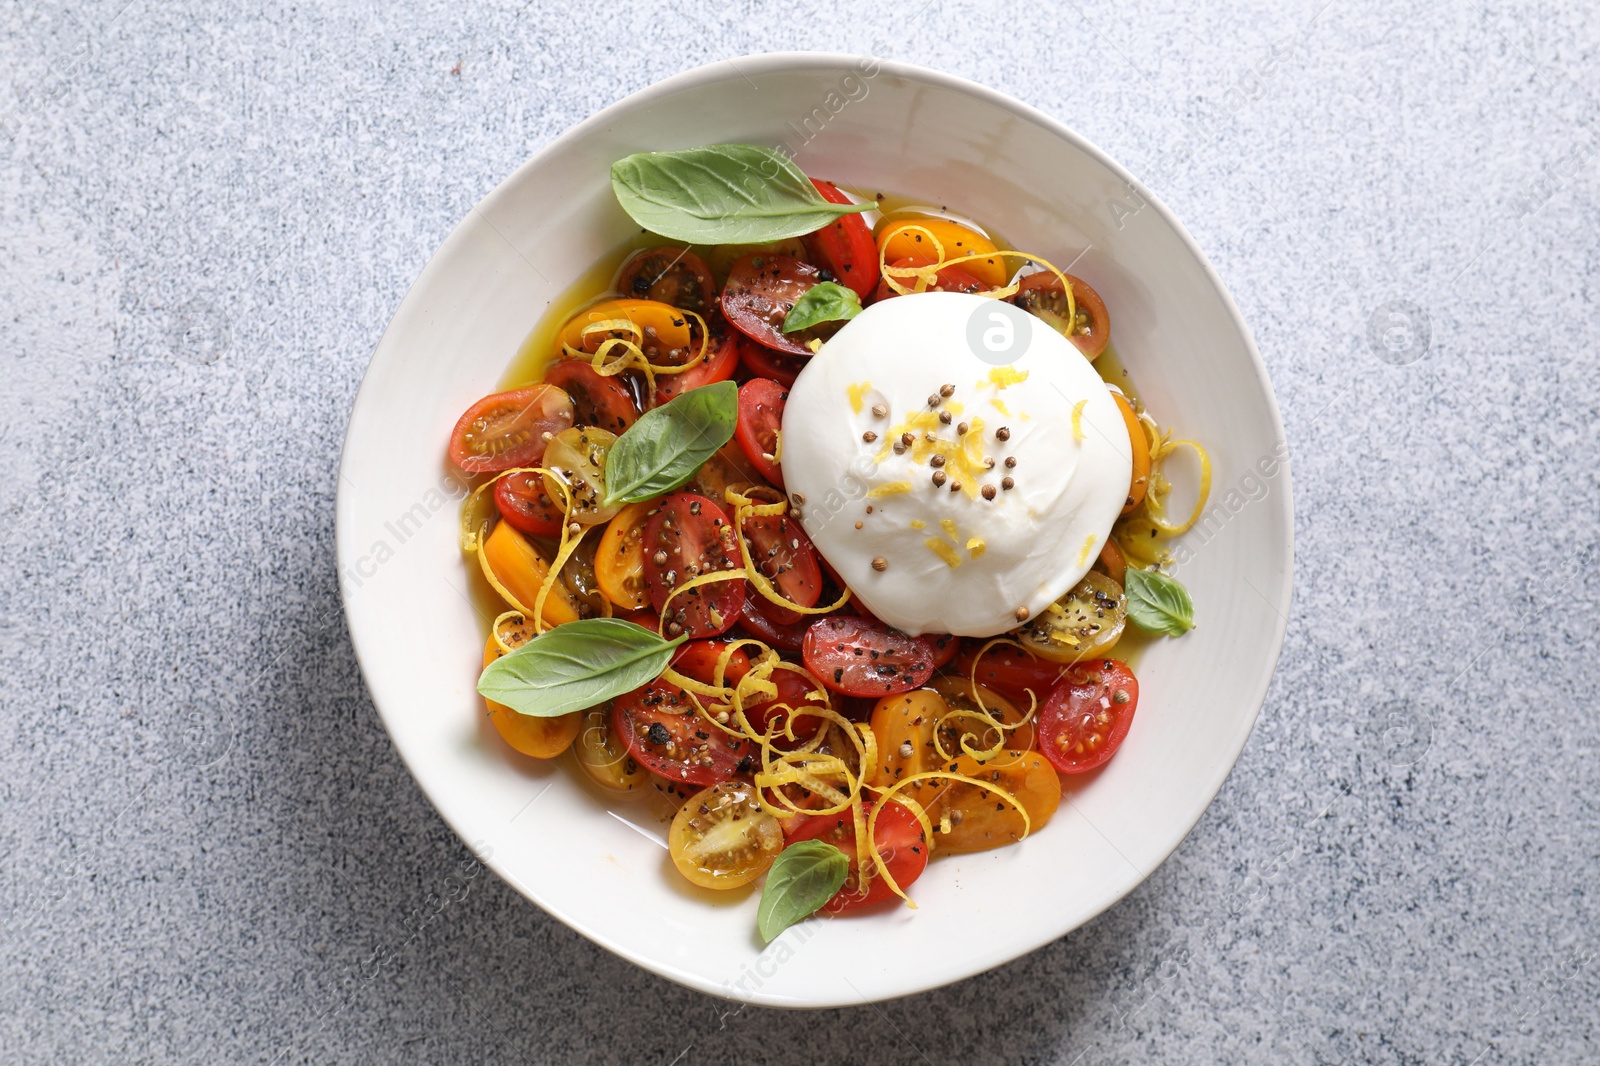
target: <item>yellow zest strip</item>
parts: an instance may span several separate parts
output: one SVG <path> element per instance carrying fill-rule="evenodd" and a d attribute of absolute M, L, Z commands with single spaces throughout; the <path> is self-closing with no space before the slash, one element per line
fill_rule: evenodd
<path fill-rule="evenodd" d="M 771 455 L 771 461 L 776 464 L 781 462 L 783 441 L 782 433 L 781 429 L 774 431 L 774 449 Z"/>
<path fill-rule="evenodd" d="M 991 793 L 1017 810 L 1023 819 L 1024 827 L 1022 838 L 1026 838 L 1031 832 L 1031 819 L 1026 809 L 1015 796 L 1001 788 L 996 784 L 953 772 L 934 771 L 916 774 L 901 779 L 880 794 L 878 802 L 869 818 L 867 835 L 869 840 L 874 832 L 878 814 L 883 804 L 893 798 L 895 793 L 907 786 L 920 781 L 937 780 L 962 783 L 974 786 Z M 910 905 L 914 906 L 889 872 L 885 861 L 874 846 L 870 851 L 879 875 L 883 878 L 893 892 L 898 895 Z M 930 835 L 927 841 L 931 849 L 936 846 L 935 838 Z"/>
<path fill-rule="evenodd" d="M 942 538 L 929 538 L 924 541 L 925 546 L 947 564 L 951 569 L 955 569 L 962 565 L 962 560 L 956 548 Z"/>
<path fill-rule="evenodd" d="M 1187 531 L 1197 523 L 1208 500 L 1212 477 L 1212 466 L 1207 451 L 1197 442 L 1185 439 L 1167 442 L 1152 456 L 1153 463 L 1163 461 L 1176 450 L 1183 447 L 1192 448 L 1200 461 L 1201 469 L 1200 485 L 1193 511 L 1187 520 L 1179 525 L 1174 525 L 1163 518 L 1164 506 L 1159 499 L 1153 500 L 1148 509 L 1150 522 L 1168 536 L 1175 536 Z"/>
<path fill-rule="evenodd" d="M 757 505 L 748 497 L 731 488 L 724 491 L 725 498 L 734 508 L 733 519 L 737 541 L 744 566 L 743 574 L 747 576 L 752 586 L 768 601 L 801 614 L 820 615 L 829 613 L 841 607 L 850 600 L 852 594 L 847 587 L 832 604 L 809 607 L 791 601 L 778 592 L 767 577 L 757 568 L 743 532 L 743 524 L 750 517 L 784 515 L 788 509 L 787 501 L 766 505 Z"/>
<path fill-rule="evenodd" d="M 850 383 L 847 388 L 848 397 L 853 413 L 859 415 L 863 409 L 865 392 L 872 387 L 869 381 Z"/>
<path fill-rule="evenodd" d="M 971 559 L 976 560 L 981 558 L 986 553 L 986 543 L 981 537 L 972 537 L 967 540 L 966 544 L 966 548 Z"/>
<path fill-rule="evenodd" d="M 502 613 L 495 619 L 491 626 L 491 636 L 502 653 L 508 654 L 521 646 L 522 641 L 515 645 L 510 644 L 501 634 L 502 624 L 507 623 L 518 626 L 525 624 L 526 616 L 520 611 L 513 609 Z"/>
<path fill-rule="evenodd" d="M 684 592 L 710 584 L 735 579 L 742 579 L 747 575 L 742 570 L 719 570 L 699 575 L 676 586 L 663 603 L 661 610 L 661 619 L 657 631 L 664 636 L 664 628 L 667 624 L 670 614 L 668 607 L 675 598 Z"/>
<path fill-rule="evenodd" d="M 1082 426 L 1082 414 L 1088 399 L 1081 399 L 1074 405 L 1071 417 L 1071 424 L 1074 441 L 1080 441 L 1086 438 Z"/>
<path fill-rule="evenodd" d="M 908 493 L 913 489 L 910 481 L 895 481 L 876 486 L 869 490 L 867 494 L 867 498 L 883 498 Z"/>
<path fill-rule="evenodd" d="M 1022 643 L 1010 637 L 996 637 L 986 642 L 973 657 L 972 666 L 968 674 L 969 694 L 982 710 L 992 718 L 980 695 L 977 674 L 983 657 L 996 646 L 1005 645 L 1016 648 L 1032 659 L 1037 659 L 1036 655 Z M 1030 688 L 1024 688 L 1030 699 L 1030 709 L 1015 725 L 1007 728 L 1018 728 L 1032 720 L 1039 705 L 1037 694 Z"/>

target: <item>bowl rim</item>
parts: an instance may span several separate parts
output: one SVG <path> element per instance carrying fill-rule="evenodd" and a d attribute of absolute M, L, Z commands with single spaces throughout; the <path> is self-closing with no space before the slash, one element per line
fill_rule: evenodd
<path fill-rule="evenodd" d="M 833 72 L 871 58 L 885 74 L 971 96 L 1033 125 L 1085 152 L 1137 193 L 1176 234 L 1203 270 L 1243 341 L 1253 373 L 1262 386 L 1275 438 L 1288 444 L 1279 406 L 1256 342 L 1228 288 L 1188 230 L 1164 202 L 1092 141 L 1045 113 L 1006 94 L 963 77 L 916 64 L 853 52 L 779 51 L 727 57 L 677 73 L 625 95 L 564 131 L 533 153 L 468 211 L 436 249 L 396 307 L 364 370 L 350 408 L 340 455 L 335 513 L 335 549 L 340 598 L 354 655 L 370 697 L 378 647 L 363 639 L 351 616 L 348 560 L 358 553 L 346 513 L 353 436 L 361 408 L 375 401 L 368 382 L 383 351 L 399 342 L 395 332 L 404 306 L 443 270 L 444 252 L 465 241 L 481 225 L 484 209 L 505 197 L 542 158 L 561 151 L 624 112 L 664 95 L 726 79 L 725 66 L 741 79 L 752 73 Z M 1065 927 L 1027 947 L 994 955 L 971 955 L 931 981 L 886 994 L 836 1002 L 832 999 L 800 1002 L 755 994 L 739 996 L 701 976 L 638 953 L 600 929 L 585 927 L 541 900 L 535 890 L 519 881 L 492 854 L 479 860 L 541 910 L 590 941 L 649 972 L 718 999 L 792 1009 L 822 1009 L 881 1002 L 933 991 L 1007 964 L 1040 949 L 1091 922 L 1135 890 L 1181 846 L 1213 802 L 1236 765 L 1258 719 L 1280 659 L 1289 622 L 1294 580 L 1292 457 L 1282 463 L 1283 506 L 1280 531 L 1285 547 L 1285 576 L 1279 601 L 1271 604 L 1278 619 L 1271 652 L 1250 688 L 1252 711 L 1240 725 L 1228 759 L 1219 760 L 1208 784 L 1209 794 L 1151 868 L 1119 894 Z M 410 753 L 398 743 L 384 711 L 373 698 L 378 717 L 415 784 L 448 827 L 463 841 L 469 838 L 440 798 L 423 785 Z"/>

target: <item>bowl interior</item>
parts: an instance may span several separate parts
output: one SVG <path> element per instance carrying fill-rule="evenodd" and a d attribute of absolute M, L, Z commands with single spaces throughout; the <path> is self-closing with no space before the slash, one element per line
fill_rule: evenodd
<path fill-rule="evenodd" d="M 499 187 L 452 233 L 403 302 L 375 355 L 352 412 L 337 503 L 339 563 L 353 641 L 381 717 L 418 782 L 449 824 L 511 884 L 582 934 L 659 974 L 714 994 L 781 1006 L 831 1006 L 906 994 L 979 972 L 1060 937 L 1129 892 L 1176 847 L 1216 793 L 1249 734 L 1277 657 L 1289 608 L 1291 504 L 1280 422 L 1264 370 L 1228 296 L 1178 224 L 1093 147 L 1027 107 L 957 79 L 902 65 L 842 56 L 758 56 L 692 71 L 628 98 L 561 137 Z M 697 893 L 670 871 L 662 829 L 641 803 L 606 799 L 583 785 L 566 759 L 546 766 L 510 754 L 486 724 L 474 687 L 484 626 L 467 596 L 468 571 L 455 543 L 461 488 L 442 459 L 448 432 L 465 406 L 492 389 L 543 310 L 579 273 L 634 232 L 609 191 L 608 166 L 626 153 L 736 140 L 788 146 L 806 171 L 867 189 L 900 192 L 987 221 L 1012 240 L 1093 282 L 1111 310 L 1114 342 L 1144 397 L 1163 422 L 1206 444 L 1215 468 L 1208 520 L 1182 543 L 1180 572 L 1197 602 L 1198 630 L 1143 654 L 1139 711 L 1122 753 L 1102 772 L 1069 788 L 1056 820 L 1022 845 L 936 861 L 914 888 L 918 908 L 800 925 L 763 950 L 755 934 L 756 893 Z"/>

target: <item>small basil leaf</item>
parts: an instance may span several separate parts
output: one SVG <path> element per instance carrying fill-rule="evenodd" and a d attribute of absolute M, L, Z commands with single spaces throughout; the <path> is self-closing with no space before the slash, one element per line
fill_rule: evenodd
<path fill-rule="evenodd" d="M 764 942 L 769 943 L 785 929 L 814 913 L 838 892 L 848 875 L 849 861 L 844 852 L 834 845 L 821 841 L 812 840 L 791 844 L 780 853 L 767 873 L 757 915 L 758 930 Z"/>
<path fill-rule="evenodd" d="M 795 332 L 824 322 L 846 320 L 853 318 L 863 310 L 859 297 L 853 290 L 834 282 L 821 282 L 810 289 L 795 303 L 786 316 L 782 326 L 783 333 Z"/>
<path fill-rule="evenodd" d="M 613 189 L 620 206 L 643 228 L 667 238 L 693 244 L 764 243 L 814 232 L 845 214 L 868 210 L 874 205 L 834 204 L 823 198 L 810 181 L 787 157 L 772 149 L 750 144 L 721 144 L 679 151 L 635 153 L 615 162 L 610 170 Z"/>
<path fill-rule="evenodd" d="M 738 417 L 738 385 L 731 380 L 688 390 L 664 405 L 645 413 L 615 441 L 606 459 L 606 504 L 644 501 L 669 492 L 686 483 L 712 455 L 732 438 Z"/>
<path fill-rule="evenodd" d="M 1176 637 L 1193 628 L 1193 603 L 1185 587 L 1176 579 L 1159 571 L 1138 569 L 1128 569 L 1125 579 L 1128 618 L 1140 629 L 1152 634 Z"/>
<path fill-rule="evenodd" d="M 585 709 L 649 683 L 661 674 L 683 637 L 669 641 L 636 624 L 612 617 L 575 620 L 552 628 L 485 667 L 476 686 L 481 694 L 522 714 L 537 717 L 551 717 Z"/>

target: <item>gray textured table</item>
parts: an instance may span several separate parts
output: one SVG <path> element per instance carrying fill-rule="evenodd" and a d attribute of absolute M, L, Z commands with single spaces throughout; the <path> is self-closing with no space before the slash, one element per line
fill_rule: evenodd
<path fill-rule="evenodd" d="M 1224 11 L 1166 2 L 953 4 L 861 10 L 832 5 L 407 4 L 381 15 L 344 0 L 290 7 L 106 2 L 8 6 L 1 31 L 10 88 L 0 91 L 0 537 L 0 842 L 0 1061 L 245 1062 L 982 1062 L 1562 1063 L 1600 1060 L 1600 766 L 1596 749 L 1600 286 L 1599 20 L 1592 5 L 1308 3 Z M 684 67 L 744 52 L 799 47 L 857 51 L 877 40 L 883 53 L 977 78 L 1060 117 L 1131 167 L 1185 220 L 1238 299 L 1274 377 L 1294 455 L 1298 536 L 1296 609 L 1279 673 L 1253 738 L 1221 795 L 1182 848 L 1128 899 L 1086 928 L 996 973 L 910 1000 L 808 1016 L 730 1007 L 658 980 L 592 946 L 469 865 L 465 899 L 432 909 L 468 855 L 411 783 L 364 694 L 343 627 L 333 568 L 332 505 L 343 424 L 368 355 L 407 286 L 457 219 L 533 150 L 599 106 Z"/>

